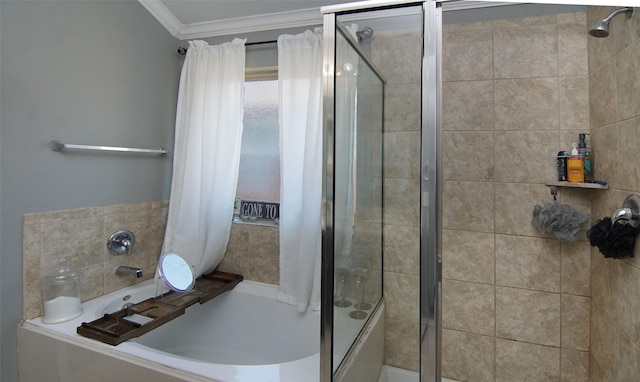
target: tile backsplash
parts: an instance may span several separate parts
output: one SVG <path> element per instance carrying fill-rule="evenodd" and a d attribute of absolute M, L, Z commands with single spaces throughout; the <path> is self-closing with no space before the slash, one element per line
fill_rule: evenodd
<path fill-rule="evenodd" d="M 54 268 L 59 260 L 63 259 L 80 273 L 81 296 L 83 301 L 88 300 L 153 277 L 162 245 L 167 217 L 168 201 L 145 202 L 26 214 L 23 223 L 23 318 L 28 319 L 42 315 L 42 296 L 40 278 Z M 134 233 L 136 240 L 130 255 L 114 256 L 108 250 L 106 244 L 110 234 L 121 229 L 128 229 Z M 140 279 L 117 276 L 114 270 L 121 265 L 139 267 L 144 271 L 144 277 Z"/>
<path fill-rule="evenodd" d="M 232 224 L 229 241 L 225 255 L 217 269 L 224 271 L 243 275 L 245 279 L 262 282 L 275 285 L 279 285 L 279 229 L 275 226 L 265 226 L 250 224 L 240 224 Z"/>
<path fill-rule="evenodd" d="M 85 301 L 154 277 L 158 259 L 162 249 L 168 210 L 168 201 L 145 202 L 26 214 L 23 223 L 23 318 L 28 319 L 41 316 L 43 303 L 40 279 L 57 265 L 58 261 L 63 259 L 80 274 L 81 298 Z M 279 281 L 279 228 L 247 224 L 232 224 L 227 253 L 217 269 L 243 275 L 246 279 L 278 285 Z M 111 234 L 121 229 L 132 230 L 136 240 L 130 255 L 113 256 L 106 247 L 107 240 Z M 114 271 L 120 264 L 143 269 L 144 277 L 139 279 L 117 276 Z"/>

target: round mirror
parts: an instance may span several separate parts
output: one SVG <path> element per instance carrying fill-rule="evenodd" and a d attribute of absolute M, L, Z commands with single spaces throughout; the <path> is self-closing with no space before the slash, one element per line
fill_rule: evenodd
<path fill-rule="evenodd" d="M 188 262 L 180 255 L 173 253 L 165 253 L 160 259 L 158 266 L 160 275 L 164 280 L 167 286 L 171 289 L 178 292 L 183 292 L 190 291 L 193 287 L 195 282 L 192 270 Z"/>

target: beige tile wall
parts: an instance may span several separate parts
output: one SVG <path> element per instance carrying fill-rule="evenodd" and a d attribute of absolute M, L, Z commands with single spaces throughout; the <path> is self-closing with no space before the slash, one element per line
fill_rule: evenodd
<path fill-rule="evenodd" d="M 420 31 L 399 30 L 391 32 L 377 30 L 372 41 L 371 58 L 386 78 L 384 121 L 384 232 L 384 291 L 386 307 L 385 364 L 415 371 L 419 368 L 419 229 L 419 174 L 421 110 L 421 40 Z"/>
<path fill-rule="evenodd" d="M 79 271 L 82 297 L 83 301 L 97 297 L 153 277 L 161 251 L 166 224 L 168 201 L 163 201 L 147 202 L 96 207 L 28 214 L 24 216 L 23 235 L 23 282 L 24 304 L 23 317 L 27 319 L 42 315 L 42 298 L 40 278 L 52 269 L 61 258 L 67 260 L 68 264 Z M 273 284 L 279 284 L 278 241 L 278 228 L 241 224 L 233 224 L 227 253 L 219 266 L 220 270 L 241 274 L 247 279 Z M 113 256 L 106 247 L 107 238 L 114 232 L 121 229 L 128 229 L 134 233 L 136 241 L 130 256 Z M 120 264 L 142 268 L 145 276 L 140 279 L 116 276 L 115 270 Z"/>
<path fill-rule="evenodd" d="M 130 204 L 125 204 L 26 214 L 23 223 L 23 317 L 27 319 L 42 315 L 42 298 L 40 278 L 54 268 L 59 260 L 63 259 L 80 273 L 81 296 L 83 301 L 103 295 L 124 287 L 153 277 L 163 240 L 168 206 L 167 201 L 154 201 Z M 136 241 L 129 256 L 125 255 L 117 256 L 111 254 L 106 247 L 108 237 L 114 232 L 121 229 L 128 229 L 135 235 Z M 144 277 L 140 279 L 117 276 L 114 270 L 121 265 L 137 267 L 143 269 Z"/>
<path fill-rule="evenodd" d="M 277 285 L 279 284 L 279 231 L 277 227 L 246 224 L 233 224 L 231 230 L 229 242 L 225 256 L 218 267 L 219 270 L 243 275 L 246 279 L 256 281 Z"/>
<path fill-rule="evenodd" d="M 579 133 L 589 131 L 586 13 L 572 13 L 546 16 L 446 25 L 443 31 L 443 248 L 443 376 L 468 381 L 587 381 L 589 364 L 590 247 L 585 238 L 576 243 L 566 244 L 539 233 L 530 223 L 533 207 L 539 203 L 553 201 L 544 182 L 556 180 L 555 157 L 558 151 L 569 149 Z M 558 200 L 590 213 L 592 192 L 561 189 Z"/>
<path fill-rule="evenodd" d="M 640 38 L 640 17 L 635 13 L 631 19 L 620 16 L 612 19 L 610 36 L 602 39 L 589 38 L 589 101 L 591 113 L 591 125 L 596 176 L 608 178 L 610 189 L 605 193 L 599 193 L 593 203 L 593 220 L 609 216 L 613 210 L 620 207 L 629 193 L 640 193 L 640 156 L 635 154 L 640 140 Z M 596 247 L 592 249 L 591 286 L 592 293 L 591 308 L 591 381 L 634 381 L 640 379 L 640 265 L 640 250 L 636 244 L 635 258 L 621 260 L 605 259 Z M 610 7 L 590 7 L 586 13 L 589 25 L 606 16 L 616 8 Z"/>
<path fill-rule="evenodd" d="M 549 200 L 548 189 L 541 184 L 555 177 L 553 158 L 560 148 L 566 149 L 579 133 L 588 129 L 585 17 L 583 13 L 537 18 L 448 26 L 444 38 L 444 178 L 443 255 L 444 259 L 445 329 L 443 333 L 445 370 L 456 370 L 450 376 L 473 380 L 508 380 L 510 372 L 518 371 L 525 363 L 533 374 L 540 366 L 549 367 L 549 373 L 568 380 L 585 380 L 588 361 L 583 329 L 588 326 L 589 266 L 588 243 L 562 244 L 541 236 L 528 224 L 534 203 Z M 372 45 L 372 58 L 387 78 L 385 114 L 385 294 L 388 304 L 386 346 L 386 364 L 413 370 L 418 370 L 418 318 L 416 310 L 419 284 L 418 271 L 419 245 L 419 179 L 400 158 L 419 158 L 419 85 L 420 41 L 413 32 L 402 31 L 386 34 L 377 32 Z M 585 211 L 590 209 L 590 193 L 563 192 L 561 200 Z M 515 340 L 534 346 L 535 358 L 527 346 L 506 346 Z M 539 48 L 531 50 L 527 42 L 534 35 Z M 500 206 L 528 205 L 501 213 Z M 522 307 L 534 311 L 536 316 L 521 314 Z M 513 301 L 522 302 L 521 307 L 508 309 Z M 550 158 L 547 162 L 533 161 L 529 158 Z"/>

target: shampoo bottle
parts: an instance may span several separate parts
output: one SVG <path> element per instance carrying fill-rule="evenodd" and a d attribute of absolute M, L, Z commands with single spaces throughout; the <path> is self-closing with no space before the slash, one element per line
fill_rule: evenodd
<path fill-rule="evenodd" d="M 584 177 L 584 181 L 592 180 L 593 168 L 593 163 L 590 150 L 587 146 L 585 142 L 585 136 L 590 134 L 580 133 L 579 138 L 578 150 L 581 157 L 583 161 Z"/>
<path fill-rule="evenodd" d="M 566 181 L 568 180 L 567 175 L 567 160 L 570 154 L 566 151 L 560 151 L 557 155 L 557 163 L 558 181 Z"/>
<path fill-rule="evenodd" d="M 571 155 L 567 161 L 567 165 L 568 181 L 574 183 L 584 183 L 584 172 L 583 161 L 581 157 L 576 143 L 574 143 L 571 151 Z"/>

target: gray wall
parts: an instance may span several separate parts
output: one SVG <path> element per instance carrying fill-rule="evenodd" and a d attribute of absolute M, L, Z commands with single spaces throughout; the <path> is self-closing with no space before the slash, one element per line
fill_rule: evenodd
<path fill-rule="evenodd" d="M 171 157 L 134 156 L 106 154 L 57 153 L 49 149 L 49 142 L 54 139 L 69 143 L 143 147 L 173 147 L 173 128 L 181 58 L 175 53 L 179 41 L 172 36 L 136 1 L 4 1 L 0 2 L 1 45 L 0 88 L 1 103 L 0 136 L 0 234 L 0 269 L 1 381 L 17 381 L 16 326 L 22 317 L 22 216 L 26 213 L 162 199 L 169 198 Z M 69 246 L 74 246 L 74 238 L 69 237 Z"/>

